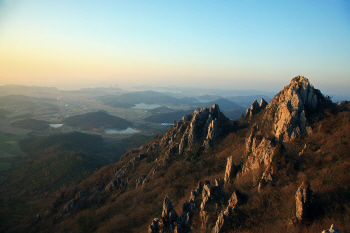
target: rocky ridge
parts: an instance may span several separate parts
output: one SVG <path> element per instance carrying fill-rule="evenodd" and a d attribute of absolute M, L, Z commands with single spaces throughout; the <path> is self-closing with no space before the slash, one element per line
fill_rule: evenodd
<path fill-rule="evenodd" d="M 260 107 L 255 99 L 251 108 L 247 110 L 247 117 L 251 117 L 264 108 L 261 106 L 266 106 L 263 121 L 255 123 L 251 128 L 250 134 L 246 140 L 246 150 L 241 167 L 241 171 L 237 174 L 240 176 L 249 172 L 253 173 L 252 179 L 258 183 L 259 190 L 264 187 L 269 183 L 273 182 L 273 178 L 276 176 L 272 162 L 275 155 L 281 148 L 278 143 L 284 144 L 294 139 L 301 134 L 311 134 L 312 130 L 308 121 L 306 112 L 313 112 L 317 107 L 324 97 L 321 93 L 310 84 L 309 80 L 300 75 L 291 80 L 290 84 L 284 87 L 282 91 L 273 98 L 270 103 L 266 105 L 262 98 Z M 225 176 L 225 182 L 233 180 L 230 162 L 228 158 L 228 161 Z"/>

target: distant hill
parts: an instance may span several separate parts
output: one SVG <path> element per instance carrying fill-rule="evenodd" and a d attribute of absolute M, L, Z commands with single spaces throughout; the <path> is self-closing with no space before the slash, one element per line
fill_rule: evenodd
<path fill-rule="evenodd" d="M 6 107 L 10 109 L 21 109 L 22 111 L 26 110 L 28 111 L 32 111 L 40 109 L 43 110 L 47 110 L 53 113 L 59 112 L 59 110 L 58 106 L 54 104 L 57 100 L 52 98 L 40 98 L 32 97 L 21 95 L 11 95 L 7 96 L 1 96 L 0 99 L 0 108 Z"/>
<path fill-rule="evenodd" d="M 175 111 L 174 109 L 167 107 L 160 107 L 156 108 L 148 110 L 146 111 L 153 114 L 166 113 Z"/>
<path fill-rule="evenodd" d="M 233 109 L 228 111 L 224 111 L 222 112 L 226 115 L 225 116 L 232 120 L 239 120 L 237 119 L 241 118 L 242 114 L 245 114 L 246 110 L 247 109 L 241 108 L 237 109 Z"/>
<path fill-rule="evenodd" d="M 121 129 L 125 129 L 133 125 L 132 124 L 132 123 L 124 119 L 114 116 L 108 114 L 108 113 L 101 111 L 97 111 L 99 112 L 92 112 L 80 115 L 77 115 L 69 117 L 63 120 L 64 123 L 69 126 L 75 127 L 79 127 L 83 130 L 91 130 L 95 128 L 104 127 Z"/>
<path fill-rule="evenodd" d="M 116 107 L 129 108 L 133 107 L 137 104 L 143 103 L 148 104 L 171 104 L 176 105 L 180 103 L 181 101 L 177 98 L 166 95 L 165 94 L 153 91 L 139 91 L 141 92 L 137 92 L 127 93 L 120 96 L 117 96 L 109 95 L 96 98 L 105 104 Z"/>
<path fill-rule="evenodd" d="M 197 98 L 199 101 L 206 102 L 217 100 L 217 99 L 221 99 L 222 97 L 218 95 L 200 95 L 202 96 L 198 96 Z"/>
<path fill-rule="evenodd" d="M 213 101 L 201 103 L 194 103 L 192 106 L 192 108 L 202 108 L 207 107 L 207 108 L 211 107 L 214 104 L 218 104 L 220 108 L 222 111 L 226 111 L 234 109 L 239 109 L 244 108 L 238 104 L 228 100 L 224 98 L 221 98 Z"/>
<path fill-rule="evenodd" d="M 180 103 L 187 104 L 194 103 L 199 101 L 200 100 L 194 97 L 183 97 L 178 99 L 182 102 Z"/>
<path fill-rule="evenodd" d="M 180 110 L 182 111 L 177 111 L 165 113 L 162 113 L 149 116 L 143 119 L 144 121 L 154 123 L 174 123 L 174 120 L 178 121 L 179 120 L 185 115 L 193 112 L 193 110 Z"/>
<path fill-rule="evenodd" d="M 6 118 L 6 115 L 11 114 L 11 112 L 7 110 L 3 109 L 0 109 L 0 120 L 2 118 Z"/>
<path fill-rule="evenodd" d="M 49 128 L 49 122 L 40 120 L 30 119 L 24 119 L 12 123 L 11 125 L 17 127 L 25 129 L 33 130 L 37 131 L 41 131 L 45 130 Z"/>

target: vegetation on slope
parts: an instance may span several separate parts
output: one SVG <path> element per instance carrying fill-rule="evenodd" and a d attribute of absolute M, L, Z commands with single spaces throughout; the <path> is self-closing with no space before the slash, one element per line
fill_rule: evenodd
<path fill-rule="evenodd" d="M 25 129 L 33 130 L 38 131 L 43 131 L 49 128 L 49 122 L 40 120 L 30 119 L 24 119 L 12 123 L 11 125 L 17 127 Z"/>
<path fill-rule="evenodd" d="M 107 113 L 103 111 L 100 111 L 96 112 L 92 112 L 80 115 L 77 115 L 66 118 L 63 122 L 68 125 L 71 126 L 75 127 L 79 127 L 83 130 L 91 130 L 95 128 L 106 127 L 110 128 L 125 129 L 133 125 L 132 124 L 132 123 L 124 119 L 114 116 L 110 115 Z"/>

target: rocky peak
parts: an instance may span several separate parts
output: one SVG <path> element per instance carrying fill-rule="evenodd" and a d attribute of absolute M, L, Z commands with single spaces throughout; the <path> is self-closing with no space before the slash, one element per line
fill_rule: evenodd
<path fill-rule="evenodd" d="M 293 78 L 288 86 L 285 86 L 283 90 L 268 104 L 266 114 L 264 120 L 273 122 L 272 133 L 278 141 L 285 143 L 293 139 L 300 134 L 304 133 L 309 134 L 313 132 L 307 121 L 305 111 L 311 112 L 316 109 L 319 103 L 322 98 L 322 94 L 310 84 L 309 80 L 302 76 L 298 76 Z"/>
<path fill-rule="evenodd" d="M 216 103 L 209 108 L 197 109 L 191 114 L 185 115 L 180 121 L 175 124 L 174 128 L 166 133 L 162 139 L 160 144 L 169 145 L 170 153 L 175 153 L 177 152 L 181 154 L 183 151 L 187 150 L 191 151 L 196 144 L 198 144 L 205 148 L 211 147 L 215 141 L 217 139 L 224 133 L 225 126 L 229 120 L 220 110 L 219 106 Z"/>

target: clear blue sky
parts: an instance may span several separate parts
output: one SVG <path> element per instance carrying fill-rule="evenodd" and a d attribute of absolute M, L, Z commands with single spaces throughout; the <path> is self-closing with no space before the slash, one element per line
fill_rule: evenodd
<path fill-rule="evenodd" d="M 346 0 L 288 1 L 221 0 L 153 1 L 116 1 L 32 0 L 0 0 L 0 85 L 15 84 L 53 86 L 71 88 L 94 86 L 170 85 L 207 87 L 231 89 L 257 89 L 271 91 L 278 91 L 296 75 L 304 75 L 318 88 L 329 94 L 347 94 L 350 87 L 350 2 Z"/>

